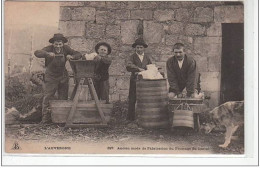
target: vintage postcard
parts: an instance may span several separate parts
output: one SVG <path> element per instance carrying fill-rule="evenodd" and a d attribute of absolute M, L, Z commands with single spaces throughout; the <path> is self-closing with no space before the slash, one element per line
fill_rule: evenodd
<path fill-rule="evenodd" d="M 257 128 L 257 97 L 254 89 L 249 86 L 255 76 L 249 76 L 257 70 L 254 52 L 249 53 L 257 43 L 247 42 L 253 31 L 248 16 L 253 15 L 255 1 L 89 1 L 4 1 L 3 6 L 4 13 L 3 20 L 3 67 L 2 81 L 4 96 L 2 100 L 3 158 L 9 158 L 4 163 L 12 165 L 10 158 L 16 159 L 28 155 L 35 159 L 36 156 L 64 156 L 71 157 L 76 156 L 121 157 L 160 157 L 164 158 L 193 157 L 228 157 L 239 158 L 254 157 L 257 149 L 254 145 L 257 139 L 249 134 Z M 42 162 L 38 164 L 51 164 L 48 162 Z M 248 63 L 248 58 L 255 59 Z M 225 162 L 237 164 L 242 162 Z M 253 8 L 250 14 L 248 7 Z M 197 162 L 200 165 L 206 164 Z"/>

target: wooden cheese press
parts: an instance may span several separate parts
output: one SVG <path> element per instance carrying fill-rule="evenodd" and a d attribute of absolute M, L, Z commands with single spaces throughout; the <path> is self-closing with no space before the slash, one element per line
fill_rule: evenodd
<path fill-rule="evenodd" d="M 73 99 L 73 103 L 69 113 L 69 115 L 66 121 L 65 127 L 90 127 L 107 126 L 107 121 L 103 111 L 102 111 L 98 97 L 93 83 L 94 72 L 95 66 L 95 62 L 92 60 L 70 60 L 70 62 L 72 69 L 74 73 L 74 78 L 77 84 L 75 86 L 76 91 L 75 95 Z M 88 87 L 92 98 L 95 102 L 96 107 L 98 112 L 97 116 L 100 116 L 101 122 L 99 123 L 73 123 L 73 119 L 75 115 L 78 103 L 79 103 L 79 97 L 83 87 Z"/>

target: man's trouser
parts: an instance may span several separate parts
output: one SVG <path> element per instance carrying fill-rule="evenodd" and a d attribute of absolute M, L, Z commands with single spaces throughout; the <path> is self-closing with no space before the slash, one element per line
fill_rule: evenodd
<path fill-rule="evenodd" d="M 127 120 L 134 121 L 135 119 L 135 112 L 136 96 L 136 79 L 130 79 L 129 98 L 128 96 L 129 100 L 128 110 L 127 119 Z"/>
<path fill-rule="evenodd" d="M 106 81 L 97 80 L 99 81 L 94 81 L 94 85 L 97 95 L 100 100 L 106 100 L 107 103 L 109 103 L 109 80 L 104 80 Z"/>
<path fill-rule="evenodd" d="M 44 96 L 42 106 L 42 116 L 43 114 L 42 120 L 43 122 L 51 120 L 50 114 L 49 111 L 49 101 L 53 99 L 56 92 L 57 90 L 58 94 L 58 100 L 67 100 L 68 98 L 68 82 L 69 80 L 67 76 L 65 77 L 60 78 L 56 79 L 51 77 L 45 76 L 45 77 Z"/>

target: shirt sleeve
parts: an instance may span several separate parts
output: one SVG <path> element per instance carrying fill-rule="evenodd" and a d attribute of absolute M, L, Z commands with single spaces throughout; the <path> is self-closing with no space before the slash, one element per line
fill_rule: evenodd
<path fill-rule="evenodd" d="M 126 61 L 126 67 L 127 71 L 134 73 L 135 72 L 140 72 L 139 67 L 133 63 L 134 61 L 134 56 L 133 55 L 129 57 Z"/>
<path fill-rule="evenodd" d="M 105 56 L 107 57 L 103 57 L 101 58 L 101 62 L 102 62 L 107 65 L 108 65 L 109 67 L 112 62 L 112 58 L 109 56 Z"/>
<path fill-rule="evenodd" d="M 180 93 L 178 83 L 176 74 L 173 69 L 174 69 L 172 61 L 169 59 L 166 64 L 167 74 L 169 85 L 170 85 L 169 92 L 175 92 L 173 93 L 178 94 Z"/>
<path fill-rule="evenodd" d="M 40 50 L 36 50 L 34 53 L 34 55 L 38 58 L 44 58 L 48 57 L 48 52 L 51 52 L 52 51 L 50 47 L 48 46 L 46 47 L 44 47 L 44 48 Z"/>
<path fill-rule="evenodd" d="M 67 54 L 72 56 L 74 60 L 75 59 L 76 60 L 81 59 L 82 56 L 80 52 L 74 50 L 68 46 L 66 45 L 64 45 L 64 49 L 66 50 Z"/>
<path fill-rule="evenodd" d="M 195 83 L 196 79 L 195 81 L 196 75 L 196 61 L 194 60 L 193 59 L 190 65 L 189 64 L 188 74 L 187 85 L 186 83 L 187 95 L 189 96 L 194 93 L 195 89 Z"/>

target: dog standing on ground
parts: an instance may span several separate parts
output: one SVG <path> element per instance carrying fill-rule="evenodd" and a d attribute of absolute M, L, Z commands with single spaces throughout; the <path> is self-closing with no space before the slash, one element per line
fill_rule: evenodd
<path fill-rule="evenodd" d="M 230 144 L 232 136 L 238 128 L 238 127 L 243 125 L 244 123 L 244 101 L 231 101 L 223 104 L 215 108 L 211 111 L 209 113 L 209 118 L 211 122 L 207 122 L 205 125 L 201 125 L 201 130 L 205 130 L 205 133 L 210 133 L 215 127 L 224 126 L 225 126 L 226 130 L 225 135 L 225 140 L 224 144 L 220 145 L 219 146 L 219 147 L 226 148 Z"/>

